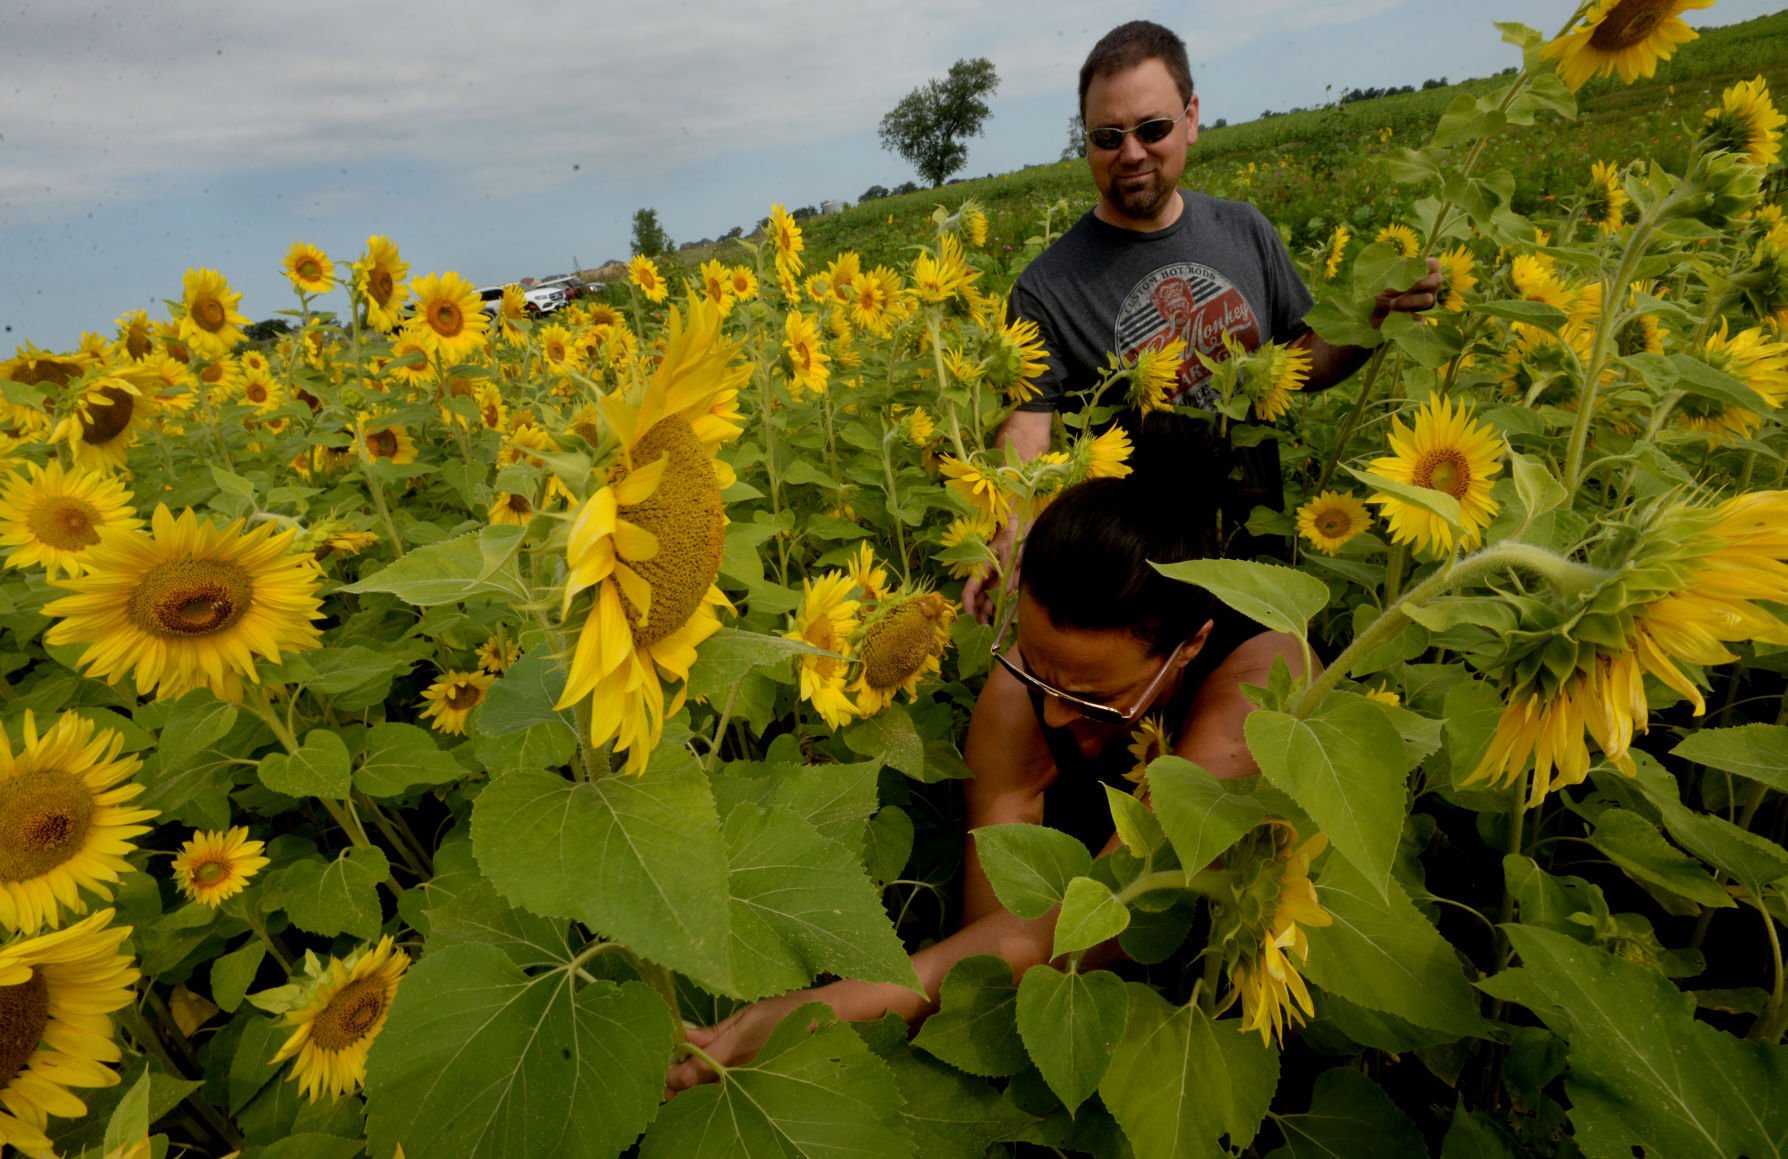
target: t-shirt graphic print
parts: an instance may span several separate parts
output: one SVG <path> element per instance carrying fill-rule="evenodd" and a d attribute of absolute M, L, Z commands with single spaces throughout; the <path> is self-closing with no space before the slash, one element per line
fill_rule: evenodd
<path fill-rule="evenodd" d="M 1178 337 L 1186 343 L 1186 352 L 1179 369 L 1179 387 L 1172 401 L 1213 411 L 1218 400 L 1206 384 L 1211 373 L 1193 353 L 1198 350 L 1219 363 L 1229 357 L 1222 336 L 1228 332 L 1246 351 L 1257 349 L 1262 340 L 1260 322 L 1240 290 L 1219 271 L 1197 262 L 1179 262 L 1161 267 L 1137 282 L 1125 297 L 1116 318 L 1112 348 L 1130 360 L 1146 349 L 1161 349 Z"/>

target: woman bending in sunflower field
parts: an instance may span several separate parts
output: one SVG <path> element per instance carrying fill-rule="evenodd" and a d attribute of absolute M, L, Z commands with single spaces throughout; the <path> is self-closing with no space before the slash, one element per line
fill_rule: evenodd
<path fill-rule="evenodd" d="M 1148 564 L 1207 557 L 1213 523 L 1182 497 L 1186 475 L 1173 430 L 1153 421 L 1138 442 L 1130 477 L 1087 481 L 1064 492 L 1038 519 L 1028 536 L 1016 610 L 996 632 L 993 669 L 972 713 L 965 755 L 974 777 L 965 783 L 966 829 L 1027 822 L 1066 831 L 1101 855 L 1118 845 L 1103 785 L 1130 792 L 1149 758 L 1171 751 L 1224 778 L 1258 772 L 1244 742 L 1243 722 L 1251 708 L 1241 685 L 1264 685 L 1277 659 L 1301 673 L 1302 655 L 1293 637 L 1259 631 L 1196 588 L 1161 576 Z M 845 980 L 757 1002 L 711 1028 L 690 1030 L 689 1040 L 724 1066 L 750 1061 L 784 1015 L 812 1001 L 825 1002 L 845 1020 L 872 1020 L 894 1011 L 913 1024 L 934 1011 L 941 982 L 955 963 L 975 955 L 995 954 L 1011 964 L 1015 977 L 1050 958 L 1056 914 L 1024 920 L 1001 907 L 970 839 L 966 847 L 961 929 L 912 956 L 927 999 L 900 986 Z M 666 1082 L 673 1093 L 714 1077 L 700 1057 L 672 1066 Z"/>

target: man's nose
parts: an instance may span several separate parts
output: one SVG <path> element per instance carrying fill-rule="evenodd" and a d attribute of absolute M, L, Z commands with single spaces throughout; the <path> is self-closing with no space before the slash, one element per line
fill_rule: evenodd
<path fill-rule="evenodd" d="M 1146 147 L 1135 133 L 1127 133 L 1124 137 L 1118 152 L 1118 159 L 1121 163 L 1132 164 L 1145 160 L 1148 156 Z"/>
<path fill-rule="evenodd" d="M 1043 697 L 1043 718 L 1046 725 L 1053 728 L 1063 728 L 1081 718 L 1078 712 L 1054 697 L 1047 696 Z"/>

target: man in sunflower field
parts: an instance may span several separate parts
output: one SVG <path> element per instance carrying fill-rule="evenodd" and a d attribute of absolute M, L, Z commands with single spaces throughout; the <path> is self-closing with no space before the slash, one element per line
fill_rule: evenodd
<path fill-rule="evenodd" d="M 1047 370 L 1032 384 L 1040 392 L 1006 419 L 996 439 L 1028 460 L 1049 449 L 1053 414 L 1078 410 L 1111 352 L 1129 359 L 1183 342 L 1176 378 L 1158 404 L 1216 409 L 1210 371 L 1196 355 L 1222 361 L 1230 355 L 1224 338 L 1250 351 L 1267 341 L 1287 346 L 1308 366 L 1303 390 L 1319 390 L 1343 381 L 1367 360 L 1367 349 L 1328 344 L 1301 321 L 1314 302 L 1275 231 L 1257 208 L 1178 188 L 1189 148 L 1197 141 L 1199 110 L 1184 42 L 1169 29 L 1145 20 L 1117 26 L 1093 48 L 1080 72 L 1079 92 L 1089 166 L 1100 201 L 1020 275 L 1011 295 L 1010 314 L 1036 323 L 1048 356 Z M 1216 493 L 1229 552 L 1239 548 L 1236 533 L 1257 504 L 1280 510 L 1283 504 L 1278 449 L 1270 438 L 1249 449 L 1236 450 L 1212 430 L 1211 452 L 1188 464 L 1187 495 Z M 1429 275 L 1403 291 L 1388 288 L 1377 296 L 1372 324 L 1393 313 L 1430 309 L 1442 282 L 1432 258 Z M 993 604 L 984 573 L 967 580 L 962 604 L 985 623 Z M 1009 524 L 994 547 L 1003 560 L 1010 555 L 1012 530 Z"/>

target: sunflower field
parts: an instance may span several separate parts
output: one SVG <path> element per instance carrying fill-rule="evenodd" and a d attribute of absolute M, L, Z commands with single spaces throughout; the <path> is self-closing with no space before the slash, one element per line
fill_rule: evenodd
<path fill-rule="evenodd" d="M 1118 846 L 1102 857 L 1044 826 L 998 825 L 968 837 L 1006 910 L 1055 920 L 1053 960 L 1018 975 L 998 957 L 961 960 L 921 1021 L 848 1022 L 799 999 L 753 1059 L 710 1058 L 705 1030 L 750 1003 L 842 978 L 925 995 L 908 954 L 956 929 L 964 850 L 961 745 L 995 635 L 959 608 L 960 586 L 1067 485 L 1131 471 L 1121 429 L 1059 423 L 1053 451 L 1023 462 L 993 437 L 1044 365 L 1035 327 L 1007 320 L 1004 291 L 1071 219 L 1060 210 L 1024 223 L 1029 241 L 996 253 L 973 199 L 907 222 L 899 261 L 812 251 L 779 205 L 760 240 L 687 271 L 635 257 L 626 285 L 537 319 L 513 286 L 492 315 L 458 273 L 422 274 L 382 235 L 351 261 L 293 244 L 294 332 L 254 343 L 224 274 L 192 269 L 165 319 L 134 312 L 66 353 L 21 346 L 0 375 L 0 1150 L 31 1156 L 987 1156 L 1784 1156 L 1788 1146 L 1788 446 L 1788 256 L 1778 112 L 1761 76 L 1686 114 L 1687 162 L 1581 157 L 1575 195 L 1519 213 L 1511 174 L 1484 163 L 1534 123 L 1568 121 L 1592 77 L 1645 78 L 1692 33 L 1679 16 L 1712 0 L 1592 0 L 1555 35 L 1499 24 L 1518 69 L 1450 104 L 1421 149 L 1388 146 L 1374 163 L 1413 200 L 1407 215 L 1333 233 L 1301 254 L 1323 337 L 1373 350 L 1364 370 L 1334 391 L 1305 393 L 1302 352 L 1269 345 L 1211 360 L 1220 429 L 1237 445 L 1278 442 L 1288 502 L 1255 510 L 1245 531 L 1278 550 L 1165 568 L 1323 660 L 1312 680 L 1276 668 L 1245 728 L 1261 776 L 1221 781 L 1171 752 L 1156 720 L 1136 730 L 1134 793 L 1107 791 Z M 1165 408 L 1184 349 L 1112 358 L 1082 415 Z M 1435 310 L 1370 323 L 1376 293 L 1419 280 L 1432 256 L 1446 279 Z M 714 1077 L 667 1099 L 666 1070 L 694 1059 Z"/>

